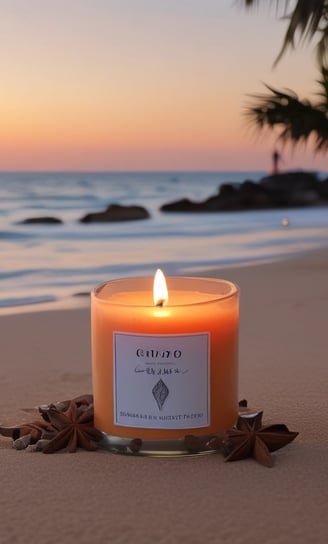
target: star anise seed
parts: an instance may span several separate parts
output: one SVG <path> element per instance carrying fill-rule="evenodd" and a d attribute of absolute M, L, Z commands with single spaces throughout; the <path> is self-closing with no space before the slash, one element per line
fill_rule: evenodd
<path fill-rule="evenodd" d="M 39 439 L 35 444 L 31 444 L 25 449 L 30 452 L 41 452 L 49 442 L 51 440 L 47 439 Z"/>
<path fill-rule="evenodd" d="M 135 453 L 139 453 L 142 447 L 143 443 L 141 439 L 137 438 L 131 440 L 128 447 L 131 452 L 137 454 Z"/>
<path fill-rule="evenodd" d="M 14 442 L 19 439 L 29 434 L 30 439 L 29 443 L 31 444 L 35 443 L 42 437 L 45 432 L 51 432 L 52 428 L 47 422 L 41 421 L 33 421 L 35 422 L 25 423 L 12 427 L 0 427 L 0 434 L 4 436 L 11 437 Z M 25 441 L 21 441 L 19 447 L 21 449 L 24 442 Z M 28 445 L 26 442 L 26 447 Z"/>
<path fill-rule="evenodd" d="M 13 441 L 13 447 L 18 450 L 26 449 L 31 443 L 31 434 L 26 434 L 21 437 Z"/>

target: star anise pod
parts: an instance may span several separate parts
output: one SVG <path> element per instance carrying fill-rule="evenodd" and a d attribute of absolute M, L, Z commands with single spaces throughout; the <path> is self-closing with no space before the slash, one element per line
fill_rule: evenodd
<path fill-rule="evenodd" d="M 225 452 L 225 462 L 234 461 L 253 456 L 259 463 L 268 467 L 273 467 L 273 461 L 270 453 L 283 447 L 295 439 L 298 433 L 289 431 L 286 425 L 282 424 L 278 424 L 263 426 L 262 421 L 263 412 L 262 411 L 250 416 L 244 415 L 240 415 L 235 426 L 231 429 L 225 431 L 225 439 L 223 444 Z"/>
<path fill-rule="evenodd" d="M 50 422 L 50 420 L 48 416 L 48 412 L 50 407 L 55 407 L 59 411 L 64 412 L 68 409 L 71 402 L 75 402 L 76 406 L 79 408 L 82 406 L 88 406 L 93 404 L 93 395 L 89 394 L 85 394 L 74 398 L 71 400 L 60 401 L 46 405 L 42 405 L 37 408 L 45 421 Z"/>
<path fill-rule="evenodd" d="M 46 411 L 46 417 L 49 421 L 55 430 L 55 437 L 50 440 L 45 446 L 42 451 L 45 453 L 53 453 L 64 448 L 71 453 L 75 452 L 78 447 L 91 451 L 96 450 L 97 446 L 96 442 L 100 441 L 102 434 L 93 426 L 93 405 L 85 403 L 78 405 L 74 400 L 69 403 L 67 410 L 63 411 L 58 409 L 55 405 L 50 405 Z"/>
<path fill-rule="evenodd" d="M 44 421 L 33 421 L 35 422 L 23 423 L 23 424 L 11 427 L 0 427 L 0 434 L 4 436 L 11 437 L 13 440 L 13 447 L 16 449 L 24 449 L 31 444 L 34 444 L 42 438 L 47 437 L 53 436 L 53 430 L 50 424 Z"/>

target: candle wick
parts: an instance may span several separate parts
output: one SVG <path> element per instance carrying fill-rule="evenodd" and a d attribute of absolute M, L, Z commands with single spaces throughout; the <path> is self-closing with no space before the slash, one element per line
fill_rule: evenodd
<path fill-rule="evenodd" d="M 165 303 L 164 299 L 160 300 L 159 300 L 156 305 L 158 307 L 163 307 L 164 305 L 164 301 Z"/>

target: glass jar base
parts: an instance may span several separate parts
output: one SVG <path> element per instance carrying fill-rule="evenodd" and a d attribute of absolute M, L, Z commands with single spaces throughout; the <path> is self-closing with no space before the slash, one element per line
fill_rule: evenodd
<path fill-rule="evenodd" d="M 181 439 L 169 440 L 142 440 L 138 438 L 133 439 L 129 438 L 118 437 L 102 433 L 103 437 L 99 444 L 100 448 L 119 454 L 139 456 L 160 457 L 173 457 L 206 455 L 218 452 L 221 448 L 218 446 L 219 442 L 218 435 L 211 435 L 201 436 L 187 435 Z"/>

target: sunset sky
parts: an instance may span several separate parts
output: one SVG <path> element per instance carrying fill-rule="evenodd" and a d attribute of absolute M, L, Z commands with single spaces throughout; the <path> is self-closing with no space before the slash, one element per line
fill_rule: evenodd
<path fill-rule="evenodd" d="M 317 73 L 312 44 L 284 56 L 277 68 L 271 68 L 280 49 L 287 22 L 277 19 L 274 5 L 250 12 L 240 8 L 235 0 L 0 0 L 0 56 L 1 60 L 0 141 L 0 170 L 266 170 L 270 168 L 274 141 L 271 136 L 260 135 L 245 121 L 244 112 L 249 94 L 264 91 L 263 81 L 278 88 L 292 88 L 302 97 L 315 99 Z M 283 153 L 283 168 L 297 167 L 327 170 L 327 156 L 314 156 L 310 147 L 293 153 L 288 147 Z"/>

